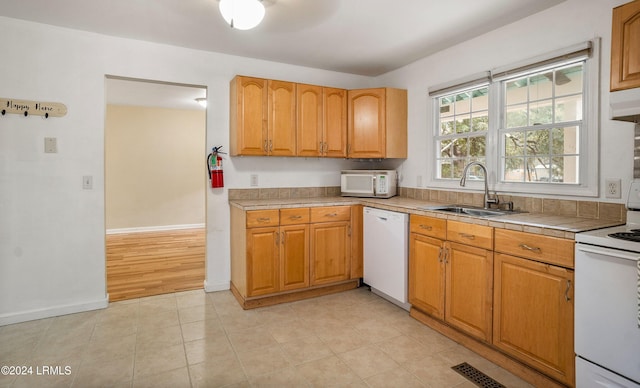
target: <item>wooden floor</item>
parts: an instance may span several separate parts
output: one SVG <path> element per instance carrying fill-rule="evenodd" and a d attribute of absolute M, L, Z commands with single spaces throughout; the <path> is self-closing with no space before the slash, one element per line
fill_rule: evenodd
<path fill-rule="evenodd" d="M 193 229 L 106 235 L 107 290 L 110 301 L 115 301 L 174 292 L 203 288 L 205 273 L 205 229 Z"/>

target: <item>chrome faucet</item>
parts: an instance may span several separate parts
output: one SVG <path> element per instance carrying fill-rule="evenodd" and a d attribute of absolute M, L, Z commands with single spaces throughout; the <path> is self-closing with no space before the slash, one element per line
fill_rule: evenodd
<path fill-rule="evenodd" d="M 488 175 L 487 170 L 485 166 L 479 162 L 474 161 L 467 164 L 464 168 L 462 177 L 460 181 L 460 186 L 464 187 L 466 183 L 466 179 L 469 168 L 474 165 L 479 166 L 483 170 L 484 176 L 484 183 L 485 187 L 484 198 L 484 209 L 489 209 L 491 204 L 498 204 L 499 200 L 497 194 L 491 199 L 488 188 Z"/>

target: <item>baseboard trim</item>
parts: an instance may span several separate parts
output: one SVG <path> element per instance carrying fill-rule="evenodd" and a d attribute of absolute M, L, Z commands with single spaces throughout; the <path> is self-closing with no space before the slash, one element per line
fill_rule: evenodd
<path fill-rule="evenodd" d="M 205 292 L 212 292 L 229 290 L 230 288 L 230 282 L 214 283 L 209 283 L 206 279 L 204 282 L 204 288 Z"/>
<path fill-rule="evenodd" d="M 136 233 L 144 232 L 165 231 L 187 229 L 197 229 L 205 227 L 205 223 L 200 223 L 198 224 L 185 224 L 173 225 L 153 226 L 143 227 L 123 228 L 107 229 L 106 232 L 107 235 L 115 234 Z"/>
<path fill-rule="evenodd" d="M 77 313 L 107 308 L 109 303 L 109 297 L 108 294 L 102 299 L 75 304 L 61 305 L 38 309 L 0 315 L 0 327 L 7 325 L 52 317 Z"/>

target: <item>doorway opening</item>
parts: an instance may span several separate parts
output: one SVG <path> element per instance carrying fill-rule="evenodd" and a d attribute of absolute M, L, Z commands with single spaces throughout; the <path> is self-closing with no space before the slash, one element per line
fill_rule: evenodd
<path fill-rule="evenodd" d="M 205 279 L 206 199 L 206 109 L 196 99 L 206 99 L 207 89 L 203 86 L 106 76 L 105 153 L 105 199 L 107 292 L 111 301 L 115 301 L 203 288 Z"/>

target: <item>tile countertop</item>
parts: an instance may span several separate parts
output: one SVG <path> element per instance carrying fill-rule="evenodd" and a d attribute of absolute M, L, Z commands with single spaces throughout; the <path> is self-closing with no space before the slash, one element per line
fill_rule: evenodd
<path fill-rule="evenodd" d="M 386 210 L 415 214 L 460 221 L 500 228 L 539 234 L 556 237 L 574 239 L 575 233 L 625 224 L 624 222 L 610 220 L 561 216 L 538 213 L 518 213 L 487 217 L 479 217 L 447 213 L 442 211 L 422 209 L 427 206 L 440 206 L 446 205 L 440 202 L 434 202 L 401 197 L 393 197 L 388 199 L 368 198 L 342 197 L 326 197 L 283 199 L 229 200 L 230 205 L 245 210 L 259 210 L 281 208 L 330 206 L 351 205 L 360 204 Z"/>

